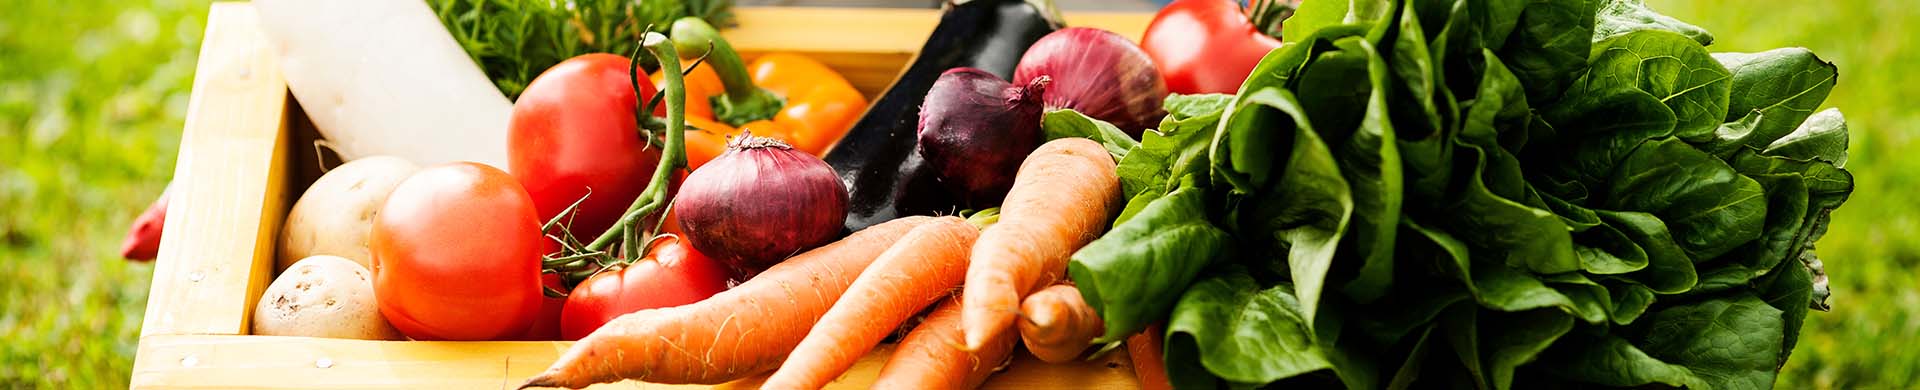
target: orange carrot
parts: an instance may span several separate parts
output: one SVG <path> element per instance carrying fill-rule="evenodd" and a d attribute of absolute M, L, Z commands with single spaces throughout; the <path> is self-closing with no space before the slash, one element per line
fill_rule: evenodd
<path fill-rule="evenodd" d="M 962 349 L 963 335 L 960 326 L 961 304 L 957 298 L 943 302 L 901 341 L 871 387 L 875 389 L 971 389 L 979 387 L 992 373 L 1005 366 L 1012 354 L 1015 344 L 1012 332 L 1002 333 L 977 351 L 971 352 Z"/>
<path fill-rule="evenodd" d="M 948 216 L 939 218 L 915 228 L 886 251 L 853 282 L 846 294 L 857 299 L 840 300 L 832 306 L 761 388 L 766 389 L 818 389 L 837 378 L 905 321 L 945 296 L 962 282 L 967 267 L 969 249 L 980 231 L 961 218 Z"/>
<path fill-rule="evenodd" d="M 864 269 L 910 230 L 933 219 L 929 217 L 907 217 L 873 226 L 827 245 L 790 258 L 742 284 L 700 302 L 671 308 L 644 310 L 620 316 L 574 344 L 552 366 L 520 387 L 581 387 L 628 378 L 657 383 L 718 384 L 772 369 L 798 344 Z"/>
<path fill-rule="evenodd" d="M 1100 144 L 1083 138 L 1066 138 L 1045 143 L 1025 159 L 1002 206 L 1000 220 L 985 230 L 974 246 L 963 292 L 962 324 L 968 349 L 978 349 L 999 333 L 1010 331 L 1022 300 L 1027 294 L 1063 278 L 1072 253 L 1104 233 L 1112 217 L 1121 209 L 1122 201 L 1114 160 Z"/>
<path fill-rule="evenodd" d="M 1141 385 L 1142 390 L 1169 390 L 1173 388 L 1166 374 L 1165 363 L 1163 359 L 1162 340 L 1164 336 L 1164 324 L 1155 324 L 1149 326 L 1142 332 L 1129 337 L 1125 342 L 1126 348 L 1133 366 L 1135 375 Z"/>
<path fill-rule="evenodd" d="M 1104 333 L 1104 324 L 1098 313 L 1086 303 L 1078 289 L 1069 284 L 1058 284 L 1033 293 L 1022 302 L 1022 312 L 1025 320 L 1018 323 L 1019 334 L 1028 350 L 1041 360 L 1051 363 L 1068 362 L 1080 356 L 1091 344 L 1093 340 Z"/>

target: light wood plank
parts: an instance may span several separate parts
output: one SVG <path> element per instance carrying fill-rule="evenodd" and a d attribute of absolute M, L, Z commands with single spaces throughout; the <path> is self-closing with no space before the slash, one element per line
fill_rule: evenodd
<path fill-rule="evenodd" d="M 463 342 L 377 341 L 270 336 L 156 335 L 143 338 L 131 381 L 135 389 L 191 389 L 242 388 L 265 389 L 413 388 L 446 388 L 469 389 L 511 388 L 546 368 L 571 342 Z M 1022 351 L 1008 369 L 991 377 L 983 389 L 1137 388 L 1126 353 L 1111 353 L 1093 360 L 1059 365 L 1041 363 Z M 865 389 L 871 386 L 893 345 L 883 345 L 857 363 L 848 374 L 826 387 L 830 389 Z M 764 375 L 718 386 L 667 385 L 630 382 L 599 385 L 593 389 L 753 389 L 765 380 Z"/>
<path fill-rule="evenodd" d="M 273 244 L 285 211 L 286 135 L 287 92 L 281 71 L 262 34 L 253 8 L 245 3 L 219 3 L 212 6 L 197 68 L 174 178 L 175 185 L 142 329 L 142 336 L 181 334 L 244 334 L 248 331 L 250 311 L 266 286 L 272 264 Z"/>

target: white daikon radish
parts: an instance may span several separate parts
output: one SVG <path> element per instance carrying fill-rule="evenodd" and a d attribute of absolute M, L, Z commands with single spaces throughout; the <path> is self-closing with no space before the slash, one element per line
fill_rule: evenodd
<path fill-rule="evenodd" d="M 512 105 L 454 40 L 425 2 L 420 0 L 254 0 L 264 27 L 277 52 L 291 91 L 332 148 L 348 160 L 371 155 L 396 155 L 422 165 L 453 161 L 474 161 L 506 169 L 507 126 Z"/>

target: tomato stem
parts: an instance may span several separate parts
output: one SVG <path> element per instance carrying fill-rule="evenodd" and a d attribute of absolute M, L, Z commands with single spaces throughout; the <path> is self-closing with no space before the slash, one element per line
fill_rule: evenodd
<path fill-rule="evenodd" d="M 725 87 L 725 94 L 712 100 L 716 120 L 734 126 L 774 117 L 784 104 L 779 97 L 754 84 L 740 56 L 712 25 L 697 17 L 685 17 L 674 22 L 671 28 L 675 49 L 682 54 L 693 56 L 704 56 Z"/>
<path fill-rule="evenodd" d="M 618 222 L 585 247 L 583 251 L 589 253 L 598 252 L 604 254 L 609 247 L 632 231 L 638 231 L 638 224 L 644 217 L 661 210 L 670 200 L 668 195 L 671 179 L 677 170 L 685 168 L 687 164 L 684 141 L 686 92 L 684 78 L 680 72 L 662 72 L 664 84 L 660 92 L 666 96 L 667 113 L 664 135 L 666 140 L 661 159 L 646 188 L 622 216 Z M 674 47 L 665 36 L 658 33 L 648 32 L 643 36 L 641 46 L 659 61 L 663 69 L 680 69 L 680 63 Z M 635 116 L 649 115 L 636 107 Z M 637 258 L 641 255 L 634 253 L 630 250 L 626 257 Z"/>

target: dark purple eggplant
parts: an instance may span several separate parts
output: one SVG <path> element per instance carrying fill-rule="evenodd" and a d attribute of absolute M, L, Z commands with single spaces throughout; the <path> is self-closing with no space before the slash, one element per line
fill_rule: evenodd
<path fill-rule="evenodd" d="M 1021 57 L 1033 43 L 1061 26 L 1050 10 L 1040 8 L 1024 0 L 974 0 L 959 4 L 947 4 L 940 21 L 910 65 L 824 158 L 846 185 L 850 195 L 846 229 L 855 231 L 903 216 L 953 212 L 960 208 L 959 199 L 935 180 L 936 173 L 917 152 L 917 128 L 921 106 L 929 90 L 942 73 L 956 67 L 980 68 L 1003 79 L 1010 78 Z"/>

